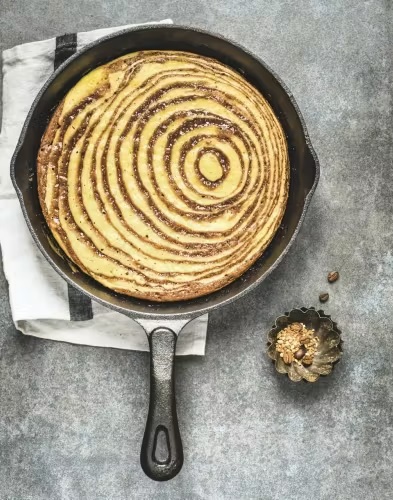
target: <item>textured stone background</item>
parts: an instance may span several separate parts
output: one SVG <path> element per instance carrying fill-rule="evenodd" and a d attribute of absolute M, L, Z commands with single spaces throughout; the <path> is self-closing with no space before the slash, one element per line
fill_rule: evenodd
<path fill-rule="evenodd" d="M 139 353 L 76 346 L 22 337 L 12 326 L 5 279 L 1 274 L 0 363 L 0 500 L 73 499 L 286 499 L 389 499 L 393 497 L 393 397 L 392 314 L 393 310 L 392 159 L 392 0 L 309 0 L 289 1 L 251 0 L 239 3 L 235 0 L 152 1 L 120 0 L 105 1 L 55 0 L 0 0 L 0 48 L 74 31 L 171 17 L 178 23 L 216 30 L 255 51 L 281 76 L 293 92 L 304 115 L 322 170 L 321 180 L 300 235 L 282 264 L 254 293 L 226 308 L 211 314 L 206 355 L 203 359 L 182 359 L 177 362 L 177 388 L 179 416 L 185 451 L 185 464 L 179 476 L 164 485 L 146 479 L 139 466 L 139 454 L 148 402 L 148 355 Z M 328 289 L 332 297 L 324 309 L 338 321 L 344 333 L 345 357 L 332 376 L 314 385 L 297 385 L 277 376 L 264 354 L 265 333 L 276 316 L 295 305 L 316 305 L 319 292 Z M 326 286 L 326 272 L 340 268 L 341 278 L 334 286 Z"/>

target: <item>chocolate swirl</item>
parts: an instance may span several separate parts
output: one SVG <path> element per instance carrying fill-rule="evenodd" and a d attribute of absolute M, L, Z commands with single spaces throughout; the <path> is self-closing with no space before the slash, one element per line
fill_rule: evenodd
<path fill-rule="evenodd" d="M 265 250 L 280 224 L 286 205 L 289 177 L 287 145 L 281 126 L 268 103 L 254 88 L 233 70 L 214 60 L 190 53 L 165 51 L 144 51 L 126 55 L 90 72 L 69 92 L 54 114 L 43 137 L 37 161 L 40 202 L 49 227 L 65 253 L 85 272 L 107 287 L 124 294 L 159 301 L 179 300 L 203 295 L 223 287 L 241 275 Z"/>

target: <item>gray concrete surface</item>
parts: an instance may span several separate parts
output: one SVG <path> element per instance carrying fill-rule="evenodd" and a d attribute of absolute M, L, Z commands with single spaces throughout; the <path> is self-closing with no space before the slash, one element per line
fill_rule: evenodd
<path fill-rule="evenodd" d="M 0 498 L 4 500 L 73 499 L 302 499 L 389 499 L 393 497 L 393 397 L 392 314 L 393 310 L 392 161 L 392 4 L 390 0 L 313 0 L 287 1 L 253 0 L 240 3 L 234 0 L 152 1 L 119 0 L 105 1 L 58 0 L 43 1 L 0 0 L 0 34 L 1 48 L 66 32 L 171 17 L 177 22 L 212 29 L 239 41 L 257 53 L 281 76 L 293 92 L 304 115 L 322 167 L 321 181 L 300 234 L 284 263 L 255 292 L 227 308 L 211 314 L 206 356 L 202 359 L 180 359 L 177 363 L 177 388 L 179 416 L 185 451 L 185 465 L 179 476 L 164 485 L 146 479 L 139 466 L 139 450 L 147 410 L 148 358 L 146 354 L 75 346 L 23 337 L 12 326 L 5 279 L 1 274 L 0 365 Z M 295 305 L 317 305 L 319 291 L 332 293 L 325 309 L 339 322 L 345 337 L 345 357 L 332 376 L 313 385 L 297 385 L 277 376 L 265 355 L 265 333 L 276 316 Z M 331 287 L 326 284 L 327 272 L 339 268 L 342 278 Z"/>

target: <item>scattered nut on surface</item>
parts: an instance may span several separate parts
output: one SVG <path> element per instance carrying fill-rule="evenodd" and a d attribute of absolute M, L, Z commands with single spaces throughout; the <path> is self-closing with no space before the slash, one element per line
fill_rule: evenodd
<path fill-rule="evenodd" d="M 329 273 L 327 278 L 329 283 L 332 283 L 338 280 L 339 278 L 339 273 L 338 271 L 334 271 Z"/>
<path fill-rule="evenodd" d="M 323 303 L 327 302 L 329 298 L 329 294 L 325 292 L 324 292 L 319 295 L 319 300 L 322 304 Z"/>

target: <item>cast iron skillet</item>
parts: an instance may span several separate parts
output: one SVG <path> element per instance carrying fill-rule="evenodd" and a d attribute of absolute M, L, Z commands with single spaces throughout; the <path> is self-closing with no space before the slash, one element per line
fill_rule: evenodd
<path fill-rule="evenodd" d="M 38 247 L 55 270 L 69 283 L 93 299 L 114 310 L 134 318 L 144 327 L 149 339 L 151 358 L 150 406 L 141 451 L 141 465 L 147 475 L 156 480 L 166 480 L 172 478 L 180 471 L 183 461 L 183 453 L 176 412 L 174 386 L 174 360 L 177 335 L 191 319 L 225 304 L 229 304 L 257 286 L 276 267 L 288 250 L 299 230 L 319 178 L 319 167 L 316 155 L 311 145 L 304 123 L 294 99 L 286 87 L 265 64 L 242 47 L 219 36 L 200 30 L 177 26 L 152 26 L 124 30 L 96 41 L 71 57 L 54 72 L 35 99 L 25 123 L 11 163 L 11 175 L 27 224 Z M 238 71 L 266 97 L 277 114 L 285 132 L 289 146 L 290 168 L 290 186 L 288 203 L 282 223 L 267 251 L 244 275 L 223 289 L 203 297 L 179 302 L 157 303 L 124 296 L 109 290 L 72 266 L 51 236 L 40 207 L 37 190 L 36 159 L 40 141 L 53 110 L 69 89 L 85 74 L 95 67 L 130 52 L 150 49 L 183 50 L 215 58 Z"/>

